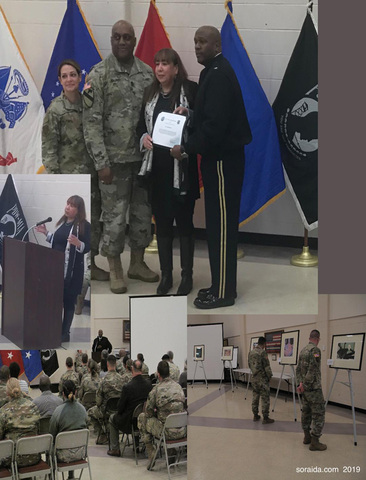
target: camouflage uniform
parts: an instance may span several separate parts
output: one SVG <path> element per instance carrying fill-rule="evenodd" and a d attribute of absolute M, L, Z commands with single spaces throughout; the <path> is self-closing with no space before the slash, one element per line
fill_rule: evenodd
<path fill-rule="evenodd" d="M 117 360 L 116 365 L 116 371 L 121 375 L 123 375 L 126 371 L 126 370 L 123 363 L 123 359 L 121 358 Z"/>
<path fill-rule="evenodd" d="M 144 89 L 151 84 L 153 77 L 151 68 L 135 57 L 130 73 L 124 68 L 112 53 L 107 58 L 92 68 L 88 78 L 91 88 L 84 90 L 84 104 L 83 113 L 84 135 L 87 148 L 97 171 L 109 166 L 113 172 L 113 182 L 109 185 L 98 182 L 101 193 L 103 229 L 101 254 L 110 257 L 118 256 L 124 251 L 126 214 L 129 207 L 129 244 L 132 250 L 145 248 L 151 240 L 151 209 L 147 196 L 147 191 L 136 182 L 141 163 L 139 144 L 135 130 L 139 117 Z"/>
<path fill-rule="evenodd" d="M 68 370 L 61 376 L 58 389 L 59 391 L 59 396 L 63 397 L 62 396 L 63 382 L 67 380 L 72 380 L 77 388 L 79 387 L 79 375 L 73 370 Z"/>
<path fill-rule="evenodd" d="M 39 427 L 40 414 L 37 407 L 30 398 L 24 396 L 11 400 L 2 407 L 0 411 L 0 439 L 12 439 L 15 444 L 18 438 L 26 436 L 38 435 Z M 37 454 L 33 454 L 31 455 L 24 455 L 17 458 L 18 465 L 22 467 L 37 464 L 41 456 Z M 5 464 L 9 463 L 5 459 Z"/>
<path fill-rule="evenodd" d="M 262 413 L 264 417 L 268 417 L 270 405 L 270 390 L 269 383 L 272 376 L 272 371 L 269 362 L 267 352 L 257 345 L 253 350 L 249 352 L 248 359 L 249 368 L 251 369 L 252 373 L 251 381 L 253 390 L 252 407 L 252 411 L 254 415 L 258 415 L 260 397 L 262 404 Z"/>
<path fill-rule="evenodd" d="M 99 249 L 99 244 L 101 233 L 100 219 L 101 211 L 101 201 L 97 174 L 94 167 L 94 164 L 87 151 L 84 139 L 82 120 L 82 102 L 80 96 L 80 102 L 74 104 L 69 101 L 63 91 L 60 96 L 54 99 L 47 110 L 44 120 L 42 134 L 42 160 L 47 173 L 58 174 L 91 174 L 91 252 L 92 256 L 97 256 Z"/>
<path fill-rule="evenodd" d="M 114 397 L 119 397 L 121 393 L 123 384 L 121 375 L 114 371 L 108 371 L 104 378 L 102 379 L 96 394 L 96 406 L 91 407 L 88 411 L 88 423 L 92 424 L 96 430 L 100 426 L 99 422 L 104 418 L 106 404 L 108 399 Z"/>
<path fill-rule="evenodd" d="M 149 373 L 149 369 L 147 365 L 143 362 L 142 365 L 142 373 L 143 375 L 147 375 L 148 377 Z"/>
<path fill-rule="evenodd" d="M 180 371 L 178 366 L 171 362 L 168 362 L 169 366 L 169 374 L 170 378 L 177 382 L 179 381 Z"/>
<path fill-rule="evenodd" d="M 84 375 L 81 381 L 81 384 L 78 390 L 78 397 L 81 402 L 86 409 L 90 408 L 95 404 L 89 404 L 83 403 L 82 399 L 84 394 L 88 392 L 95 392 L 98 390 L 101 380 L 98 374 L 92 377 L 90 373 L 86 373 L 88 374 Z"/>
<path fill-rule="evenodd" d="M 298 365 L 296 369 L 297 383 L 303 383 L 304 389 L 302 396 L 303 403 L 302 406 L 302 427 L 305 432 L 309 432 L 311 428 L 311 424 L 313 421 L 313 427 L 311 434 L 315 437 L 321 436 L 325 418 L 325 403 L 322 391 L 321 380 L 321 372 L 320 368 L 321 362 L 321 351 L 314 343 L 310 342 L 307 346 L 303 348 L 300 353 Z"/>
<path fill-rule="evenodd" d="M 0 382 L 0 409 L 5 403 L 9 402 L 9 398 L 6 393 L 6 383 L 4 383 Z"/>
<path fill-rule="evenodd" d="M 145 444 L 151 444 L 154 436 L 160 436 L 167 417 L 170 414 L 183 412 L 184 408 L 185 396 L 181 386 L 169 377 L 167 377 L 153 387 L 147 399 L 145 412 L 140 414 L 138 418 L 138 426 L 141 433 L 141 438 Z M 178 439 L 186 436 L 186 428 L 182 427 L 177 429 L 170 429 L 167 435 L 167 439 Z"/>
<path fill-rule="evenodd" d="M 122 380 L 122 384 L 123 386 L 129 382 L 133 378 L 132 376 L 132 372 L 129 370 L 125 369 L 124 373 L 121 376 Z"/>

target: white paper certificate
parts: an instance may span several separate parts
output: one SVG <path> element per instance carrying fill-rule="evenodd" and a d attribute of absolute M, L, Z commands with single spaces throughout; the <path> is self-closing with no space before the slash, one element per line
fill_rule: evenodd
<path fill-rule="evenodd" d="M 154 145 L 155 144 L 166 147 L 171 148 L 175 145 L 181 145 L 182 135 L 183 129 L 186 121 L 186 117 L 182 115 L 175 114 L 164 112 L 160 112 L 156 120 L 152 137 Z"/>

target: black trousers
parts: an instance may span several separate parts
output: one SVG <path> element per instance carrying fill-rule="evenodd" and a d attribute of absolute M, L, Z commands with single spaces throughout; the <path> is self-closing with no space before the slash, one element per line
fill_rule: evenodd
<path fill-rule="evenodd" d="M 166 237 L 173 238 L 173 225 L 175 220 L 179 237 L 191 236 L 194 232 L 193 217 L 195 203 L 195 199 L 188 198 L 183 202 L 175 201 L 172 215 L 168 216 L 164 211 L 164 207 L 152 209 L 155 219 L 157 235 L 161 237 Z"/>
<path fill-rule="evenodd" d="M 244 175 L 244 150 L 232 154 L 228 157 L 214 162 L 208 158 L 202 158 L 201 165 L 202 178 L 204 186 L 206 229 L 213 294 L 221 299 L 235 296 L 237 277 L 237 247 L 241 192 Z"/>

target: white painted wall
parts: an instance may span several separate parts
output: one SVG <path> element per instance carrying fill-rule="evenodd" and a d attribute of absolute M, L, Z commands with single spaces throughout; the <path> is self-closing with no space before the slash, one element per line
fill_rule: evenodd
<path fill-rule="evenodd" d="M 319 295 L 319 310 L 318 315 L 203 315 L 188 315 L 188 325 L 205 324 L 222 322 L 224 326 L 224 337 L 229 339 L 229 344 L 239 347 L 239 360 L 240 368 L 248 368 L 247 358 L 249 351 L 251 337 L 263 336 L 265 332 L 280 330 L 289 331 L 300 330 L 299 351 L 308 343 L 309 334 L 312 329 L 319 329 L 321 336 L 319 347 L 322 353 L 322 382 L 324 397 L 328 394 L 335 373 L 335 369 L 327 367 L 327 360 L 331 356 L 332 335 L 339 335 L 366 332 L 366 295 Z M 353 371 L 352 375 L 356 407 L 366 409 L 366 397 L 365 393 L 366 373 L 365 346 L 361 371 Z M 329 401 L 351 406 L 350 391 L 341 382 L 348 381 L 347 370 L 340 370 Z M 278 356 L 275 362 L 269 355 L 272 371 L 281 373 L 282 367 L 278 362 Z M 271 387 L 277 388 L 278 380 L 271 380 Z M 281 389 L 287 390 L 286 382 L 282 382 Z M 290 367 L 285 367 L 284 373 L 291 373 Z"/>
<path fill-rule="evenodd" d="M 287 64 L 295 44 L 306 13 L 307 0 L 233 0 L 234 16 L 249 55 L 270 103 L 275 99 Z M 1 4 L 38 87 L 41 90 L 53 48 L 66 7 L 66 0 L 2 0 Z M 191 78 L 197 80 L 201 67 L 196 61 L 193 46 L 194 31 L 201 25 L 208 24 L 221 28 L 226 15 L 224 0 L 158 0 L 157 5 L 173 47 L 179 52 Z M 80 0 L 80 4 L 104 58 L 110 53 L 110 29 L 114 22 L 120 19 L 131 21 L 139 38 L 148 13 L 149 2 L 145 0 Z M 287 193 L 255 219 L 240 229 L 248 232 L 302 236 L 304 229 L 290 194 Z M 201 228 L 205 226 L 204 217 L 203 198 L 197 202 L 195 217 L 195 226 Z M 315 0 L 313 12 L 316 20 L 318 16 L 318 0 Z M 310 232 L 310 236 L 317 236 L 317 230 Z"/>

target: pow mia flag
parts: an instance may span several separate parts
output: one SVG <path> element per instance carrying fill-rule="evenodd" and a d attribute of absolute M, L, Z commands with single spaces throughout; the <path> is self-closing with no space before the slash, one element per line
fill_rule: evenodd
<path fill-rule="evenodd" d="M 8 176 L 0 197 L 0 265 L 2 265 L 3 242 L 5 237 L 15 238 L 21 240 L 28 227 L 17 193 L 13 179 L 13 177 L 10 173 Z M 28 233 L 25 238 L 28 242 Z"/>
<path fill-rule="evenodd" d="M 292 54 L 277 96 L 273 105 L 280 141 L 282 159 L 286 174 L 286 180 L 288 188 L 292 194 L 306 230 L 311 230 L 318 227 L 318 35 L 314 25 L 311 12 L 309 8 L 298 39 Z"/>

